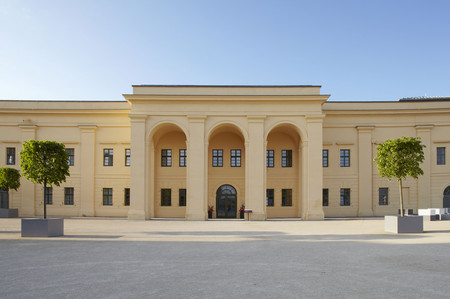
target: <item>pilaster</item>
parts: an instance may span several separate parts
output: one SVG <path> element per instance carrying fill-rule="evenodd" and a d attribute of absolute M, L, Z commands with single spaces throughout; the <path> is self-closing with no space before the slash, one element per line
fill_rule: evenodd
<path fill-rule="evenodd" d="M 431 154 L 431 132 L 434 125 L 425 124 L 423 125 L 416 125 L 416 131 L 417 137 L 421 137 L 421 143 L 426 146 L 423 150 L 425 159 L 421 165 L 424 174 L 418 178 L 418 194 L 417 192 L 418 200 L 418 209 L 432 208 L 431 193 L 431 163 L 432 159 Z"/>
<path fill-rule="evenodd" d="M 205 149 L 205 124 L 206 116 L 200 115 L 188 115 L 189 129 L 189 134 L 187 144 L 187 152 L 188 156 L 187 163 L 187 192 L 186 215 L 186 220 L 207 220 L 207 165 L 205 155 L 207 156 L 207 153 Z"/>
<path fill-rule="evenodd" d="M 250 214 L 250 219 L 255 220 L 266 220 L 266 205 L 265 201 L 266 193 L 265 195 L 266 183 L 265 149 L 264 126 L 265 116 L 248 116 L 248 121 L 249 139 L 246 143 L 246 167 L 245 171 L 246 175 L 245 181 L 246 185 L 246 196 L 245 205 L 247 209 L 252 209 L 252 214 Z"/>
<path fill-rule="evenodd" d="M 357 126 L 356 128 L 358 132 L 358 191 L 359 195 L 358 204 L 358 216 L 373 216 L 373 210 L 372 181 L 373 171 L 372 173 L 373 165 L 372 140 L 372 132 L 375 126 Z"/>
<path fill-rule="evenodd" d="M 36 215 L 36 185 L 24 177 L 21 177 L 21 182 L 20 191 L 22 196 L 21 203 L 19 210 L 19 217 L 30 217 Z M 26 141 L 32 140 L 36 139 L 36 132 L 38 127 L 33 124 L 25 124 L 19 125 L 22 134 L 21 141 L 21 145 Z"/>
<path fill-rule="evenodd" d="M 149 218 L 148 209 L 146 183 L 148 181 L 146 168 L 148 168 L 146 152 L 146 127 L 147 115 L 130 115 L 129 116 L 131 124 L 131 145 L 132 153 L 131 151 L 130 176 L 130 206 L 128 214 L 128 220 L 144 220 Z"/>
<path fill-rule="evenodd" d="M 308 141 L 305 147 L 307 149 L 303 155 L 304 172 L 302 173 L 302 177 L 306 176 L 306 178 L 301 181 L 306 184 L 302 187 L 306 189 L 303 194 L 307 196 L 303 198 L 302 220 L 324 220 L 324 214 L 322 206 L 322 196 L 323 174 L 322 164 L 323 122 L 324 115 L 310 115 L 306 117 Z"/>
<path fill-rule="evenodd" d="M 80 192 L 80 212 L 82 216 L 95 216 L 95 158 L 96 154 L 95 150 L 96 132 L 96 125 L 79 125 L 80 135 L 80 179 L 81 183 Z"/>

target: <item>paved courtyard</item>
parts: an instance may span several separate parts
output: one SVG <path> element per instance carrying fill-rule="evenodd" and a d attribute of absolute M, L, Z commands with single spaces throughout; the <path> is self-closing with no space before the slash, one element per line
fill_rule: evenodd
<path fill-rule="evenodd" d="M 65 236 L 56 238 L 20 238 L 20 219 L 0 219 L 0 298 L 228 298 L 232 297 L 273 298 L 448 298 L 450 294 L 450 221 L 424 223 L 425 233 L 397 235 L 384 232 L 383 218 L 351 219 L 330 219 L 318 222 L 291 220 L 254 222 L 231 220 L 197 222 L 170 220 L 130 221 L 123 219 L 73 218 L 65 220 Z"/>

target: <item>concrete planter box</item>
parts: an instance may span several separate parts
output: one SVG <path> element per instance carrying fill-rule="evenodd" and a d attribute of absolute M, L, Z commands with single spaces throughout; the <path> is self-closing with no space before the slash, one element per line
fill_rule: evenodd
<path fill-rule="evenodd" d="M 18 209 L 5 209 L 1 208 L 0 211 L 0 218 L 18 218 Z"/>
<path fill-rule="evenodd" d="M 397 216 L 385 216 L 385 231 L 395 233 L 423 233 L 423 216 L 403 216 L 405 217 Z"/>
<path fill-rule="evenodd" d="M 21 228 L 21 237 L 55 237 L 64 235 L 64 219 L 56 218 L 51 219 L 22 219 Z"/>

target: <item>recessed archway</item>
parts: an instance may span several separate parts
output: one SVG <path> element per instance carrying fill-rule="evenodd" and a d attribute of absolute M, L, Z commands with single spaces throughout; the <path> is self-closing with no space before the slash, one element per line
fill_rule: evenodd
<path fill-rule="evenodd" d="M 443 208 L 450 208 L 450 186 L 449 186 L 444 190 L 443 197 Z"/>
<path fill-rule="evenodd" d="M 227 184 L 228 185 L 223 185 L 218 188 L 216 192 L 216 218 L 236 218 L 237 214 L 237 193 L 236 189 L 232 186 Z"/>

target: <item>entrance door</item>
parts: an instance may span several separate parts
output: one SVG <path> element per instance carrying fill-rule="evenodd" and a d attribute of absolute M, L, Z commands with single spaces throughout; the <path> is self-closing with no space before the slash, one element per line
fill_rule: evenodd
<path fill-rule="evenodd" d="M 443 203 L 443 208 L 450 208 L 450 186 L 449 186 L 444 190 Z"/>
<path fill-rule="evenodd" d="M 217 211 L 216 218 L 236 218 L 237 208 L 237 193 L 234 187 L 230 185 L 223 185 L 217 189 L 216 196 L 216 203 Z"/>
<path fill-rule="evenodd" d="M 3 208 L 8 209 L 9 207 L 9 196 L 8 192 L 4 190 L 0 190 L 0 208 Z"/>

